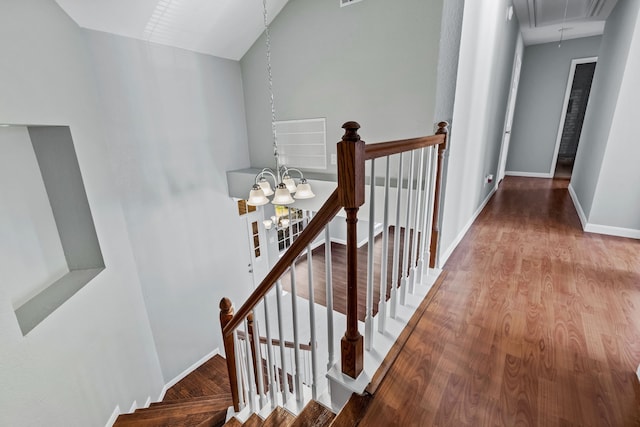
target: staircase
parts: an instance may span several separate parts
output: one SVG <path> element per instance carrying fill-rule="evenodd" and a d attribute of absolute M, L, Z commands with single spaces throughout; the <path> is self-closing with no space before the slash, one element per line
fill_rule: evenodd
<path fill-rule="evenodd" d="M 217 371 L 227 373 L 224 390 L 211 396 L 188 396 L 182 399 L 167 397 L 167 401 L 118 417 L 115 426 L 312 426 L 356 426 L 362 417 L 372 396 L 406 340 L 414 318 L 425 307 L 427 294 L 439 272 L 434 269 L 439 237 L 439 213 L 440 187 L 446 146 L 447 122 L 441 122 L 435 135 L 366 145 L 360 138 L 356 121 L 343 124 L 345 133 L 338 145 L 338 186 L 260 284 L 236 312 L 230 299 L 223 298 L 220 304 L 220 321 L 226 360 L 217 356 Z M 325 275 L 313 272 L 311 243 L 324 231 L 326 242 L 331 242 L 329 224 L 339 212 L 345 212 L 347 233 L 344 269 L 332 271 L 331 244 L 325 244 Z M 359 219 L 367 219 L 369 226 L 367 259 L 358 256 L 357 224 Z M 337 297 L 346 300 L 346 314 L 333 310 L 335 282 L 346 284 L 346 292 Z M 306 254 L 307 280 L 296 283 L 297 262 Z M 375 224 L 381 224 L 381 248 L 375 249 Z M 313 294 L 324 289 L 325 306 L 315 304 Z M 307 285 L 307 299 L 297 296 L 297 285 Z M 358 298 L 364 299 L 364 322 L 359 320 Z M 387 168 L 383 176 L 375 172 L 376 159 Z M 286 273 L 290 276 L 288 293 L 283 290 L 281 280 Z"/>
<path fill-rule="evenodd" d="M 204 388 L 201 383 L 201 378 L 191 378 L 188 376 L 182 381 L 188 384 L 180 390 L 171 390 L 167 393 L 172 397 L 161 402 L 153 403 L 147 408 L 139 409 L 132 413 L 120 415 L 113 427 L 208 427 L 231 426 L 294 427 L 355 426 L 363 411 L 366 406 L 363 402 L 368 401 L 369 397 L 355 395 L 338 416 L 328 409 L 315 401 L 309 402 L 301 413 L 296 417 L 282 407 L 278 407 L 264 419 L 253 413 L 244 424 L 233 417 L 226 423 L 227 410 L 232 404 L 232 398 L 230 393 L 216 390 L 216 394 L 196 397 L 173 398 L 181 394 L 185 394 L 185 388 Z M 208 370 L 226 371 L 226 360 L 220 356 L 216 356 L 208 362 Z M 201 377 L 201 373 L 197 371 L 189 375 Z M 180 387 L 180 383 L 174 387 Z"/>

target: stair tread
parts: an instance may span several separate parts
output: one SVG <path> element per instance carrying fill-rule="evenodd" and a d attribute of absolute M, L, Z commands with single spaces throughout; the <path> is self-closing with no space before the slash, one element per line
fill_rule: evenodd
<path fill-rule="evenodd" d="M 259 427 L 263 425 L 263 421 L 258 415 L 254 413 L 247 420 L 244 424 L 241 424 L 245 427 Z"/>
<path fill-rule="evenodd" d="M 181 403 L 170 404 L 138 409 L 132 414 L 127 414 L 129 415 L 138 414 L 142 419 L 145 415 L 152 414 L 187 414 L 208 412 L 226 410 L 230 405 L 228 402 L 215 400 L 192 401 L 186 400 Z"/>
<path fill-rule="evenodd" d="M 293 427 L 321 427 L 328 426 L 336 416 L 331 411 L 317 402 L 312 400 L 308 403 L 300 414 L 296 417 L 295 421 L 290 425 Z"/>
<path fill-rule="evenodd" d="M 330 425 L 332 427 L 350 427 L 357 426 L 360 421 L 364 416 L 369 405 L 374 397 L 366 393 L 361 395 L 353 393 L 350 398 L 342 409 L 334 419 Z"/>
<path fill-rule="evenodd" d="M 231 418 L 231 419 L 224 424 L 224 427 L 242 427 L 243 424 L 234 417 Z"/>
<path fill-rule="evenodd" d="M 295 421 L 295 417 L 293 415 L 283 408 L 278 406 L 266 419 L 264 422 L 263 427 L 288 427 L 292 425 Z"/>
<path fill-rule="evenodd" d="M 186 414 L 160 414 L 157 416 L 147 416 L 140 418 L 137 413 L 120 415 L 114 424 L 114 427 L 168 427 L 181 426 L 185 427 L 192 426 L 220 426 L 224 421 L 226 415 L 226 411 L 211 411 L 202 413 Z"/>
<path fill-rule="evenodd" d="M 170 407 L 186 406 L 190 406 L 191 404 L 202 403 L 208 403 L 213 405 L 220 406 L 218 404 L 222 405 L 226 405 L 227 407 L 232 405 L 232 398 L 231 394 L 224 394 L 225 395 L 195 397 L 186 399 L 168 400 L 153 403 L 147 408 L 142 409 L 149 409 L 172 406 Z"/>

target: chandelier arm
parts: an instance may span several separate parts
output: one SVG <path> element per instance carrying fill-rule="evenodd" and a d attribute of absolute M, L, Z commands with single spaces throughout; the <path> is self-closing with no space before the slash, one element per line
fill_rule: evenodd
<path fill-rule="evenodd" d="M 264 175 L 269 175 L 274 181 L 274 187 L 277 187 L 278 183 L 277 179 L 275 175 L 272 170 L 268 168 L 264 168 L 262 171 L 255 176 L 255 183 L 257 184 L 260 178 L 262 178 L 266 176 Z"/>

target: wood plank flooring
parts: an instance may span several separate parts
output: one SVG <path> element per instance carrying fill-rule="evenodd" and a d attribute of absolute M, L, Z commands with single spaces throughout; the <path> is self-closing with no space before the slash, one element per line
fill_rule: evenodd
<path fill-rule="evenodd" d="M 332 241 L 331 246 L 333 297 L 333 306 L 335 311 L 346 315 L 346 274 L 346 246 Z M 326 306 L 325 246 L 323 244 L 312 250 L 312 264 L 314 287 L 314 299 L 317 304 Z M 358 251 L 358 319 L 364 322 L 366 308 L 367 265 L 368 255 L 368 244 L 364 244 Z M 374 238 L 374 276 L 373 315 L 377 314 L 380 291 L 380 279 L 382 260 L 382 232 Z M 296 264 L 296 294 L 307 300 L 309 296 L 307 258 L 305 254 Z M 387 289 L 386 298 L 389 299 L 391 289 L 395 227 L 389 226 L 389 237 L 387 271 Z M 404 228 L 400 228 L 398 266 L 398 276 L 402 270 L 404 246 Z M 285 290 L 290 291 L 290 273 L 286 273 L 282 278 L 282 285 Z M 413 232 L 409 232 L 409 247 L 411 252 L 413 240 Z M 420 241 L 418 232 L 418 245 Z M 400 279 L 395 283 L 399 285 Z"/>
<path fill-rule="evenodd" d="M 392 367 L 375 394 L 360 425 L 368 426 L 640 426 L 640 387 L 635 371 L 640 361 L 640 241 L 584 233 L 566 188 L 569 181 L 507 177 L 445 266 L 448 274 Z"/>
<path fill-rule="evenodd" d="M 507 177 L 445 266 L 447 275 L 368 405 L 360 426 L 640 426 L 640 385 L 635 375 L 640 359 L 640 241 L 584 233 L 566 189 L 568 181 Z M 224 364 L 217 367 L 213 358 L 167 392 L 165 400 L 229 393 L 229 387 Z"/>

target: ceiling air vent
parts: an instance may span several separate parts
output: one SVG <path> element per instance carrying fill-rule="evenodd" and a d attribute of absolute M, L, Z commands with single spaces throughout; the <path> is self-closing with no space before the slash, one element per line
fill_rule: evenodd
<path fill-rule="evenodd" d="M 348 6 L 359 2 L 363 0 L 339 0 L 340 4 L 340 7 Z"/>

